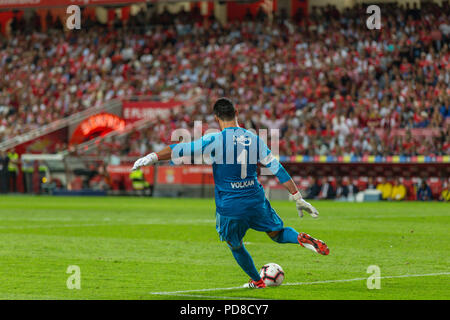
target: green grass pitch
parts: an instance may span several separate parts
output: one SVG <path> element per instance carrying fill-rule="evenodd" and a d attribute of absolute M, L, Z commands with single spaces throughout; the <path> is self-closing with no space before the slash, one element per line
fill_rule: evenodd
<path fill-rule="evenodd" d="M 215 228 L 214 201 L 209 199 L 167 199 L 116 197 L 95 197 L 1 196 L 0 201 L 0 299 L 215 299 L 219 298 L 280 299 L 450 299 L 450 205 L 443 203 L 421 203 L 415 202 L 393 203 L 357 203 L 313 202 L 322 215 L 315 221 L 309 215 L 299 220 L 293 202 L 274 200 L 272 204 L 287 225 L 324 240 L 330 248 L 330 256 L 321 256 L 294 244 L 278 244 L 270 240 L 266 234 L 250 230 L 245 237 L 246 245 L 258 268 L 269 262 L 280 263 L 286 274 L 284 285 L 263 290 L 239 289 L 219 289 L 239 287 L 249 279 L 235 262 L 225 243 L 219 241 Z M 81 271 L 81 289 L 68 289 L 66 283 L 70 274 L 66 273 L 69 264 L 79 266 Z M 367 289 L 367 268 L 371 265 L 380 266 L 381 289 Z M 177 293 L 159 295 L 154 292 L 175 292 Z"/>

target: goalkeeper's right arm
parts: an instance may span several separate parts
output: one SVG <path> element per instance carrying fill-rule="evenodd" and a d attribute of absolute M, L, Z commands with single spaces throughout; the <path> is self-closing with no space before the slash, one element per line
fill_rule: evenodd
<path fill-rule="evenodd" d="M 136 170 L 141 167 L 151 165 L 159 161 L 167 160 L 171 160 L 172 150 L 169 145 L 159 152 L 157 153 L 153 152 L 137 160 L 136 161 L 133 166 L 132 171 Z"/>
<path fill-rule="evenodd" d="M 151 165 L 159 161 L 169 160 L 173 160 L 183 156 L 192 155 L 203 152 L 203 148 L 214 141 L 214 134 L 208 134 L 195 141 L 183 143 L 174 144 L 167 146 L 163 149 L 157 153 L 153 152 L 139 159 L 135 162 L 132 170 L 136 170 L 143 166 Z"/>

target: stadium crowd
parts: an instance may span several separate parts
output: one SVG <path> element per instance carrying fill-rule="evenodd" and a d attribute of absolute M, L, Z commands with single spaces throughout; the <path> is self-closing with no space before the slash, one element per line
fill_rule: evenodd
<path fill-rule="evenodd" d="M 447 2 L 444 8 L 432 3 L 424 3 L 421 9 L 392 7 L 382 13 L 382 30 L 369 30 L 361 18 L 365 16 L 365 8 L 358 6 L 340 12 L 333 7 L 314 8 L 308 18 L 297 14 L 294 20 L 278 15 L 271 21 L 264 12 L 222 25 L 212 17 L 204 21 L 198 12 L 182 12 L 175 16 L 166 12 L 158 16 L 148 17 L 143 11 L 126 23 L 117 20 L 110 26 L 104 26 L 94 21 L 86 21 L 82 31 L 65 32 L 60 22 L 49 17 L 47 31 L 41 33 L 38 20 L 34 20 L 32 29 L 23 21 L 14 21 L 12 36 L 0 39 L 0 142 L 87 108 L 105 103 L 111 99 L 142 95 L 157 95 L 163 98 L 187 99 L 200 95 L 199 101 L 166 119 L 160 119 L 151 128 L 129 135 L 126 143 L 116 143 L 121 155 L 144 153 L 168 142 L 167 130 L 182 127 L 191 128 L 193 120 L 201 120 L 211 127 L 215 126 L 210 107 L 217 96 L 230 96 L 238 106 L 240 122 L 247 128 L 281 129 L 280 155 L 450 155 L 450 69 L 449 65 L 450 11 Z"/>
<path fill-rule="evenodd" d="M 312 177 L 303 191 L 305 198 L 310 199 L 324 199 L 340 201 L 355 201 L 359 192 L 369 190 L 378 190 L 380 199 L 387 201 L 397 201 L 408 200 L 429 201 L 434 199 L 441 201 L 450 201 L 450 180 L 439 179 L 435 178 L 423 179 L 418 178 L 410 179 L 406 178 L 362 177 L 355 179 L 347 177 L 341 177 L 337 178 L 331 177 L 318 178 Z"/>

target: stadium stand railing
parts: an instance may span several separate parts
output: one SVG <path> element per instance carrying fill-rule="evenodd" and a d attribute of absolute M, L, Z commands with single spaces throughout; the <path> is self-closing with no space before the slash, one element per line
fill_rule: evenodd
<path fill-rule="evenodd" d="M 75 114 L 73 114 L 67 117 L 53 122 L 40 128 L 35 129 L 30 131 L 26 133 L 0 143 L 0 150 L 8 150 L 17 146 L 21 144 L 48 134 L 63 128 L 79 122 L 93 115 L 106 111 L 110 112 L 117 109 L 121 107 L 121 100 L 112 100 L 102 105 L 96 107 L 92 107 Z"/>

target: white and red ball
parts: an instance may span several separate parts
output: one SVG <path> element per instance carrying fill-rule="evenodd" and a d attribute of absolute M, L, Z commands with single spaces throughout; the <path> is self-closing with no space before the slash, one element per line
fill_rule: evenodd
<path fill-rule="evenodd" d="M 260 275 L 261 277 L 264 281 L 267 287 L 268 286 L 280 286 L 282 283 L 284 279 L 284 272 L 282 268 L 278 264 L 274 263 L 268 263 L 263 266 L 260 271 Z"/>

